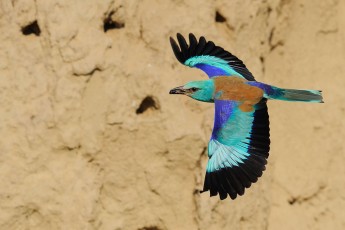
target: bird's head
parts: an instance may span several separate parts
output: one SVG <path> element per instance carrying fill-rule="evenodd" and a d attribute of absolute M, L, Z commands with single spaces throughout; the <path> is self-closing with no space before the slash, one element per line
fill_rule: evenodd
<path fill-rule="evenodd" d="M 172 94 L 183 94 L 188 96 L 196 100 L 207 102 L 213 102 L 214 92 L 214 84 L 212 80 L 206 80 L 204 81 L 196 81 L 188 82 L 187 84 L 171 89 L 169 93 Z"/>

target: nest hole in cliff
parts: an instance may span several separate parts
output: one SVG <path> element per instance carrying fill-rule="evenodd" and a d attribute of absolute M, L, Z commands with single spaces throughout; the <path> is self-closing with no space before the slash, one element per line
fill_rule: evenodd
<path fill-rule="evenodd" d="M 159 103 L 157 99 L 155 97 L 151 96 L 146 96 L 142 101 L 139 107 L 137 108 L 136 113 L 137 114 L 142 114 L 147 111 L 150 110 L 156 110 L 160 109 Z"/>
<path fill-rule="evenodd" d="M 41 32 L 40 28 L 37 22 L 37 20 L 35 20 L 35 21 L 21 28 L 22 33 L 27 36 L 28 35 L 35 34 L 33 35 L 39 36 Z"/>
<path fill-rule="evenodd" d="M 159 227 L 155 226 L 147 226 L 149 227 L 144 227 L 137 229 L 140 230 L 161 230 Z"/>
<path fill-rule="evenodd" d="M 226 22 L 226 18 L 217 10 L 216 12 L 215 19 L 216 22 L 221 23 Z"/>
<path fill-rule="evenodd" d="M 297 199 L 293 197 L 289 199 L 288 202 L 290 205 L 294 205 L 296 203 Z"/>
<path fill-rule="evenodd" d="M 114 16 L 115 11 L 111 11 L 106 17 L 103 22 L 103 26 L 104 32 L 107 32 L 109 30 L 116 29 L 120 29 L 125 27 L 125 23 L 121 21 L 118 21 L 113 19 L 113 14 Z"/>

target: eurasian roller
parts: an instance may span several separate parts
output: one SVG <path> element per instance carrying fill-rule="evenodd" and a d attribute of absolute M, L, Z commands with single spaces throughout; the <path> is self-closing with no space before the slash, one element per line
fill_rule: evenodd
<path fill-rule="evenodd" d="M 193 34 L 189 34 L 189 45 L 179 32 L 177 36 L 178 44 L 172 37 L 170 40 L 173 51 L 178 61 L 187 66 L 200 69 L 208 75 L 209 79 L 201 81 L 193 81 L 170 90 L 170 94 L 184 94 L 198 101 L 215 103 L 214 127 L 208 145 L 208 160 L 203 188 L 202 192 L 210 191 L 210 196 L 215 196 L 219 194 L 221 201 L 229 195 L 231 199 L 235 199 L 238 195 L 243 195 L 246 190 L 261 177 L 267 163 L 270 147 L 269 117 L 267 107 L 267 99 L 290 101 L 323 103 L 321 91 L 317 90 L 301 90 L 280 88 L 256 81 L 252 74 L 241 60 L 229 52 L 202 37 L 198 41 Z"/>

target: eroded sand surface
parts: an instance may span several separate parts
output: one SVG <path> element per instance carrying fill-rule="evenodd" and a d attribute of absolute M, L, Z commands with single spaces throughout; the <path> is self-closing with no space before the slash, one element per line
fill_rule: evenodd
<path fill-rule="evenodd" d="M 261 0 L 176 1 L 60 0 L 1 0 L 0 8 L 0 229 L 103 229 L 107 230 L 226 229 L 345 229 L 345 153 L 344 149 L 345 133 L 345 2 L 332 0 L 317 1 Z M 269 107 L 271 122 L 271 149 L 268 167 L 263 177 L 238 199 L 220 202 L 218 198 L 198 193 L 202 186 L 207 157 L 206 148 L 213 124 L 213 105 L 194 101 L 186 97 L 168 95 L 169 90 L 188 81 L 206 78 L 202 72 L 182 66 L 174 57 L 168 39 L 179 31 L 186 36 L 190 31 L 213 41 L 240 57 L 259 81 L 288 88 L 323 89 L 326 104 L 308 104 L 271 101 Z"/>

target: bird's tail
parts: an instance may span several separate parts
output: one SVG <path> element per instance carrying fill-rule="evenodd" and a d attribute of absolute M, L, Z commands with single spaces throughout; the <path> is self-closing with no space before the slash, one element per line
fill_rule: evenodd
<path fill-rule="evenodd" d="M 318 90 L 305 90 L 289 89 L 285 89 L 269 85 L 264 83 L 253 81 L 248 81 L 247 84 L 257 87 L 263 90 L 264 92 L 264 97 L 268 99 L 282 100 L 289 101 L 311 102 L 318 103 L 323 103 L 322 91 Z"/>
<path fill-rule="evenodd" d="M 284 89 L 276 87 L 274 87 L 274 93 L 267 95 L 267 98 L 272 99 L 290 101 L 310 102 L 319 103 L 323 103 L 322 91 L 318 90 L 304 90 L 288 89 Z"/>

